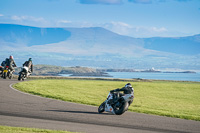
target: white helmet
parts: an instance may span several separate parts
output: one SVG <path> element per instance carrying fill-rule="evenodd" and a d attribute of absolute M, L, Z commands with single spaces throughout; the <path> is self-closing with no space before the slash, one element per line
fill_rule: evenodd
<path fill-rule="evenodd" d="M 124 86 L 127 87 L 132 87 L 130 83 L 128 83 Z"/>

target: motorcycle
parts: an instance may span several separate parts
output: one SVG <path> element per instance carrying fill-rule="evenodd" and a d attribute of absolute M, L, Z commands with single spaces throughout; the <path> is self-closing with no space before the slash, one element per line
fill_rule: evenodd
<path fill-rule="evenodd" d="M 24 66 L 22 68 L 21 66 L 21 71 L 19 73 L 18 80 L 20 81 L 21 80 L 25 80 L 27 77 L 28 75 L 29 77 L 30 73 L 28 67 Z M 27 73 L 28 73 L 28 74 L 27 75 Z"/>
<path fill-rule="evenodd" d="M 111 114 L 120 115 L 124 113 L 124 112 L 128 110 L 128 108 L 132 102 L 134 97 L 133 94 L 126 94 L 122 96 L 119 95 L 119 92 L 111 93 L 111 91 L 108 95 L 107 99 L 100 105 L 98 109 L 98 113 L 103 113 L 104 111 L 109 112 L 113 113 Z"/>
<path fill-rule="evenodd" d="M 9 79 L 12 79 L 13 75 L 13 72 L 15 71 L 10 71 L 12 70 L 8 67 L 10 66 L 6 66 L 3 71 L 3 77 L 5 80 L 8 76 Z"/>

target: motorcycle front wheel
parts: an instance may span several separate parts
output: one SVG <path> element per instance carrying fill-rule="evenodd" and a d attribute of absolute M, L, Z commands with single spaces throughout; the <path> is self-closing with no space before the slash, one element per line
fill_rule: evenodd
<path fill-rule="evenodd" d="M 8 74 L 9 79 L 12 79 L 13 74 L 10 72 Z"/>
<path fill-rule="evenodd" d="M 105 111 L 105 102 L 104 102 L 99 106 L 98 111 L 98 113 L 101 113 Z"/>
<path fill-rule="evenodd" d="M 19 82 L 22 78 L 22 74 L 20 73 L 18 77 Z"/>
<path fill-rule="evenodd" d="M 116 115 L 120 115 L 124 113 L 128 108 L 128 102 L 123 102 L 121 106 L 118 108 L 114 108 L 114 110 Z"/>
<path fill-rule="evenodd" d="M 7 72 L 4 72 L 3 77 L 5 80 L 7 77 Z"/>

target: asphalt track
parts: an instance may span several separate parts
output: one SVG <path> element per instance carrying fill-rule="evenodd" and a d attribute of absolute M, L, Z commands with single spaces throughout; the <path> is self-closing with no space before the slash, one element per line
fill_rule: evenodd
<path fill-rule="evenodd" d="M 196 121 L 180 119 L 159 116 L 142 114 L 138 113 L 130 112 L 126 112 L 122 115 L 118 116 L 107 113 L 99 114 L 97 112 L 97 107 L 90 106 L 67 102 L 45 98 L 35 96 L 18 91 L 11 87 L 11 84 L 19 82 L 14 79 L 10 80 L 0 79 L 0 125 L 14 126 L 19 127 L 28 127 L 48 129 L 59 130 L 64 130 L 77 132 L 96 133 L 134 133 L 150 133 L 157 132 L 182 133 L 193 132 L 200 133 L 200 122 Z"/>

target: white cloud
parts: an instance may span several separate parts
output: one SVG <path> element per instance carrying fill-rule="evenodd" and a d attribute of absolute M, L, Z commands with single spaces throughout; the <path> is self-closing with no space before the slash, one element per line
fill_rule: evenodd
<path fill-rule="evenodd" d="M 180 2 L 186 2 L 191 1 L 193 0 L 174 0 Z"/>
<path fill-rule="evenodd" d="M 109 23 L 103 24 L 103 27 L 112 31 L 119 34 L 124 35 L 128 35 L 130 33 L 130 29 L 132 29 L 132 26 L 126 23 L 122 22 L 111 22 Z"/>
<path fill-rule="evenodd" d="M 12 21 L 13 20 L 18 20 L 16 21 L 21 20 L 21 18 L 17 16 L 11 16 Z"/>
<path fill-rule="evenodd" d="M 56 23 L 72 23 L 72 21 L 66 20 L 60 20 Z"/>
<path fill-rule="evenodd" d="M 13 15 L 15 16 L 11 16 L 12 21 L 13 20 L 20 21 L 29 21 L 42 22 L 46 22 L 46 20 L 45 19 L 41 17 L 37 18 L 32 16 L 19 16 Z"/>
<path fill-rule="evenodd" d="M 129 0 L 129 2 L 137 3 L 144 4 L 148 4 L 152 3 L 152 0 Z"/>
<path fill-rule="evenodd" d="M 190 35 L 192 35 L 188 33 L 188 34 L 170 30 L 165 27 L 158 27 L 154 26 L 150 27 L 137 26 L 131 25 L 125 22 L 119 21 L 116 22 L 114 21 L 107 23 L 93 23 L 85 21 L 79 22 L 73 22 L 69 20 L 63 19 L 50 21 L 43 18 L 43 17 L 23 16 L 19 16 L 15 15 L 11 16 L 6 16 L 2 14 L 0 14 L 0 21 L 4 23 L 11 23 L 23 25 L 27 25 L 39 27 L 84 27 L 102 27 L 111 31 L 119 34 L 138 38 L 153 37 L 177 37 Z"/>
<path fill-rule="evenodd" d="M 138 4 L 149 4 L 161 2 L 166 2 L 169 0 L 127 0 L 130 2 Z M 173 1 L 182 2 L 188 2 L 193 0 L 175 0 Z"/>
<path fill-rule="evenodd" d="M 107 5 L 114 4 L 122 4 L 122 0 L 79 0 L 81 4 L 109 4 Z"/>
<path fill-rule="evenodd" d="M 163 27 L 159 28 L 155 27 L 150 27 L 149 30 L 153 32 L 162 32 L 169 31 L 167 29 Z"/>
<path fill-rule="evenodd" d="M 169 33 L 168 29 L 164 27 L 149 27 L 133 26 L 132 25 L 122 22 L 109 22 L 111 23 L 102 24 L 101 26 L 107 29 L 119 34 L 124 35 L 135 37 L 145 37 L 162 36 L 170 36 Z"/>
<path fill-rule="evenodd" d="M 59 20 L 55 21 L 55 24 L 53 24 L 54 26 L 59 27 L 71 27 L 69 26 L 73 24 L 73 22 L 72 21 L 66 20 Z"/>
<path fill-rule="evenodd" d="M 129 30 L 131 30 L 130 36 L 131 34 L 131 36 L 140 37 L 153 37 L 157 36 L 162 37 L 167 37 L 167 36 L 169 37 L 170 35 L 168 29 L 164 27 L 135 27 Z"/>
<path fill-rule="evenodd" d="M 112 25 L 123 27 L 131 28 L 133 27 L 128 24 L 123 22 L 111 22 L 111 24 L 114 24 Z"/>
<path fill-rule="evenodd" d="M 1 21 L 8 22 L 6 23 L 11 23 L 23 25 L 27 25 L 34 26 L 45 27 L 52 26 L 51 22 L 47 20 L 42 17 L 26 16 L 21 16 L 14 15 L 10 16 L 4 16 Z"/>

